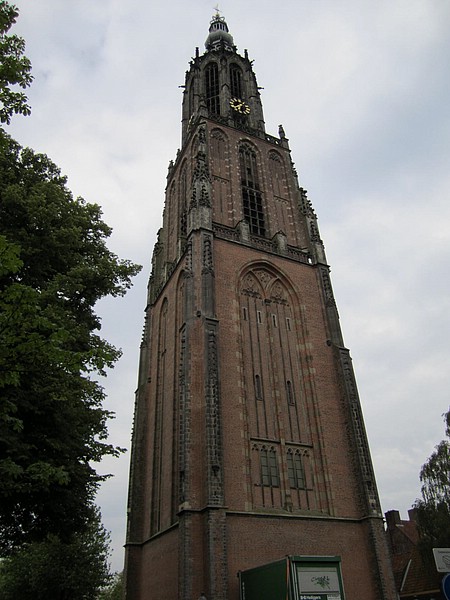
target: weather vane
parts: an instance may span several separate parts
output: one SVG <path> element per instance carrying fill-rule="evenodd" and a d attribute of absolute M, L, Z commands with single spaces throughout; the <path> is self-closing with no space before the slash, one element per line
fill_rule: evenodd
<path fill-rule="evenodd" d="M 219 6 L 218 4 L 214 7 L 213 7 L 216 12 L 216 14 L 220 14 L 221 11 L 219 10 Z"/>

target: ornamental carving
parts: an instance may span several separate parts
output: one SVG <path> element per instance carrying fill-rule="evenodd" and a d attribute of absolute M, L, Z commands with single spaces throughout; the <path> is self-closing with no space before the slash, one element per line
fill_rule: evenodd
<path fill-rule="evenodd" d="M 350 412 L 353 431 L 353 438 L 356 442 L 357 453 L 367 500 L 370 508 L 374 512 L 379 513 L 380 509 L 378 498 L 376 491 L 368 443 L 363 423 L 363 419 L 352 365 L 348 350 L 340 349 L 340 359 L 343 373 L 347 399 L 349 403 Z"/>
<path fill-rule="evenodd" d="M 332 288 L 331 281 L 328 270 L 325 268 L 321 268 L 320 271 L 322 280 L 323 288 L 325 296 L 326 304 L 331 306 L 335 305 L 335 301 Z"/>
<path fill-rule="evenodd" d="M 282 164 L 282 160 L 278 152 L 274 151 L 270 151 L 269 154 L 269 159 L 281 164 Z"/>
<path fill-rule="evenodd" d="M 267 303 L 272 302 L 285 305 L 289 305 L 289 295 L 285 286 L 282 281 L 269 271 L 263 268 L 259 268 L 247 273 L 244 277 L 241 286 L 241 293 L 245 295 L 257 298 L 265 298 Z"/>
<path fill-rule="evenodd" d="M 206 236 L 203 241 L 203 272 L 208 272 L 213 273 L 213 267 L 212 244 L 212 240 L 210 236 Z"/>
<path fill-rule="evenodd" d="M 255 273 L 262 284 L 264 288 L 267 288 L 271 282 L 274 278 L 274 277 L 265 270 L 261 269 L 255 271 Z"/>
<path fill-rule="evenodd" d="M 223 500 L 222 461 L 221 434 L 220 400 L 219 389 L 219 379 L 217 353 L 217 344 L 216 333 L 213 328 L 207 331 L 207 352 L 208 360 L 206 400 L 206 424 L 207 438 L 209 502 L 213 504 L 221 504 Z"/>
<path fill-rule="evenodd" d="M 200 206 L 211 207 L 210 188 L 211 179 L 210 181 L 209 171 L 206 159 L 206 153 L 203 151 L 198 151 L 196 158 L 196 163 L 193 174 L 193 185 L 190 208 L 194 208 Z"/>
<path fill-rule="evenodd" d="M 257 280 L 253 273 L 249 273 L 245 276 L 241 290 L 243 294 L 248 295 L 254 297 L 261 298 L 261 290 Z"/>
<path fill-rule="evenodd" d="M 199 146 L 200 144 L 204 145 L 206 142 L 206 129 L 204 124 L 203 124 L 198 128 Z"/>
<path fill-rule="evenodd" d="M 323 244 L 322 243 L 316 221 L 312 220 L 311 222 L 310 220 L 310 237 L 312 242 L 317 242 L 315 243 Z"/>
<path fill-rule="evenodd" d="M 187 245 L 186 251 L 185 264 L 185 277 L 191 277 L 193 272 L 193 268 L 192 247 L 192 241 L 190 241 Z"/>
<path fill-rule="evenodd" d="M 226 139 L 224 135 L 221 130 L 217 129 L 214 129 L 211 133 L 211 138 L 214 138 L 219 140 L 223 142 L 225 142 Z"/>
<path fill-rule="evenodd" d="M 272 288 L 271 293 L 271 300 L 277 303 L 282 304 L 288 304 L 287 299 L 287 295 L 285 287 L 283 286 L 279 280 L 277 281 L 276 281 Z"/>
<path fill-rule="evenodd" d="M 304 215 L 312 217 L 316 217 L 316 215 L 314 211 L 311 203 L 307 196 L 307 190 L 304 190 L 306 189 L 299 187 L 301 202 L 301 211 Z"/>

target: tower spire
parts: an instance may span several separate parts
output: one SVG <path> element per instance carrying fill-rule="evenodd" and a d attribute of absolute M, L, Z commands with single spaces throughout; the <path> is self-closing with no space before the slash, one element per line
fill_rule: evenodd
<path fill-rule="evenodd" d="M 236 574 L 266 563 L 278 565 L 283 556 L 301 557 L 301 569 L 295 579 L 297 597 L 323 597 L 313 580 L 337 578 L 340 562 L 347 600 L 392 600 L 396 597 L 382 519 L 351 359 L 343 340 L 329 272 L 314 210 L 296 176 L 285 131 L 280 125 L 278 137 L 266 133 L 260 94 L 252 62 L 239 54 L 217 5 L 210 23 L 205 52 L 192 59 L 183 85 L 182 146 L 168 172 L 163 222 L 153 256 L 146 307 L 145 341 L 137 390 L 130 483 L 126 578 L 127 600 L 193 600 L 204 590 L 207 599 L 238 600 L 240 592 Z"/>
<path fill-rule="evenodd" d="M 229 32 L 228 26 L 217 5 L 214 9 L 216 12 L 213 16 L 210 22 L 209 34 L 205 43 L 206 50 L 216 50 L 223 46 L 227 50 L 232 51 L 234 46 L 233 38 Z"/>

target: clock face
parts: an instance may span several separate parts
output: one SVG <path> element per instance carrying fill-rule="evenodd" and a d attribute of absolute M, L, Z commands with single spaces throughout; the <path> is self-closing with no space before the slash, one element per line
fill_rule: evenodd
<path fill-rule="evenodd" d="M 230 105 L 233 110 L 243 115 L 248 115 L 250 112 L 250 107 L 242 100 L 238 98 L 232 98 L 230 101 Z"/>

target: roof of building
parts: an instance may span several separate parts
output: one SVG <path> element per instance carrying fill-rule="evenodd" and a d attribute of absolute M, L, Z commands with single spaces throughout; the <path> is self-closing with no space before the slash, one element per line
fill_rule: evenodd
<path fill-rule="evenodd" d="M 440 590 L 440 576 L 435 567 L 432 556 L 429 563 L 425 563 L 418 547 L 420 538 L 413 510 L 409 512 L 410 520 L 401 520 L 399 511 L 389 511 L 386 515 L 387 528 L 386 532 L 390 549 L 394 576 L 397 590 L 401 599 L 418 598 L 441 598 Z"/>
<path fill-rule="evenodd" d="M 205 43 L 206 50 L 213 50 L 223 45 L 228 49 L 232 49 L 234 45 L 233 38 L 229 31 L 225 18 L 220 15 L 218 9 L 210 22 L 209 33 Z"/>

